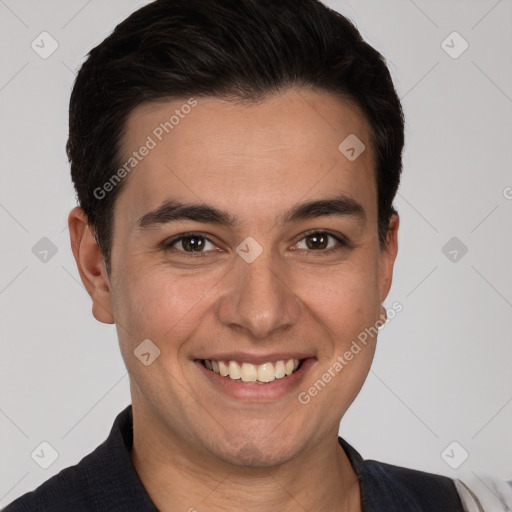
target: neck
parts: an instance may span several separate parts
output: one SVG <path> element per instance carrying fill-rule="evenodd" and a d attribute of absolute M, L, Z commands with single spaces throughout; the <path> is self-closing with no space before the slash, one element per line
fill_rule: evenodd
<path fill-rule="evenodd" d="M 299 510 L 316 510 L 361 512 L 360 489 L 356 474 L 337 439 L 337 432 L 316 445 L 304 450 L 291 460 L 278 466 L 266 467 L 242 467 L 227 463 L 206 451 L 200 453 L 196 447 L 188 445 L 155 421 L 145 422 L 143 416 L 134 413 L 134 438 L 131 457 L 138 475 L 156 507 L 162 512 L 181 510 L 190 512 L 243 510 L 249 512 L 289 512 Z"/>

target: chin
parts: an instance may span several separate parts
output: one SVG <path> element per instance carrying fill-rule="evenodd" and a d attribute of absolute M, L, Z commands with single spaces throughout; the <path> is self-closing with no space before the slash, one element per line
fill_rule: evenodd
<path fill-rule="evenodd" d="M 228 436 L 223 443 L 217 444 L 212 451 L 216 456 L 225 462 L 235 466 L 244 467 L 263 468 L 277 466 L 285 463 L 294 458 L 299 450 L 300 440 L 288 432 L 285 437 L 280 435 L 272 436 L 262 432 L 249 435 L 246 432 L 237 436 Z M 294 445 L 290 445 L 290 440 L 293 440 Z"/>

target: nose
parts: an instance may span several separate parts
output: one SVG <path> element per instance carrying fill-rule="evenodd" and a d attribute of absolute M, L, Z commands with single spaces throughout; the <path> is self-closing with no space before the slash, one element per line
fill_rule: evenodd
<path fill-rule="evenodd" d="M 254 262 L 248 263 L 241 258 L 236 261 L 235 266 L 227 277 L 228 281 L 226 292 L 220 301 L 217 311 L 219 321 L 224 325 L 241 332 L 245 331 L 252 339 L 266 340 L 276 332 L 287 330 L 298 322 L 302 308 L 302 302 L 287 282 L 287 275 L 286 270 L 280 267 L 280 262 L 273 261 L 271 251 L 264 251 Z"/>

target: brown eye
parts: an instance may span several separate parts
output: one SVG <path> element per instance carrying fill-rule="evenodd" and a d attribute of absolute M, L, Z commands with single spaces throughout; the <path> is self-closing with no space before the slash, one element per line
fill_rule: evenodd
<path fill-rule="evenodd" d="M 320 249 L 324 250 L 328 247 L 329 237 L 325 234 L 316 234 L 312 235 L 305 236 L 306 244 L 309 249 Z"/>
<path fill-rule="evenodd" d="M 305 247 L 298 247 L 301 249 L 308 250 L 322 254 L 323 253 L 331 253 L 342 247 L 347 245 L 343 239 L 328 232 L 317 231 L 306 234 L 297 244 L 298 245 L 305 241 Z"/>
<path fill-rule="evenodd" d="M 185 233 L 169 241 L 164 243 L 164 250 L 172 249 L 184 253 L 202 253 L 215 251 L 216 246 L 207 238 L 199 234 L 191 233 Z"/>
<path fill-rule="evenodd" d="M 182 237 L 181 242 L 182 248 L 186 251 L 200 252 L 204 248 L 205 244 L 203 237 L 193 236 L 191 237 Z"/>

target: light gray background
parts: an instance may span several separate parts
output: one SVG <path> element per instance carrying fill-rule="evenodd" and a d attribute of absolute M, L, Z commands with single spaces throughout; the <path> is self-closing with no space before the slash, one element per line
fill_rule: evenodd
<path fill-rule="evenodd" d="M 355 22 L 367 40 L 386 56 L 404 107 L 407 122 L 403 180 L 396 203 L 401 216 L 400 249 L 388 306 L 398 300 L 405 309 L 381 331 L 374 365 L 363 390 L 343 420 L 340 432 L 365 457 L 451 476 L 479 478 L 486 474 L 512 479 L 512 341 L 510 322 L 512 315 L 512 199 L 512 137 L 512 2 L 508 0 L 356 0 L 327 2 Z M 0 224 L 2 231 L 0 278 L 1 361 L 0 389 L 0 507 L 77 461 L 105 439 L 116 414 L 129 403 L 128 378 L 118 349 L 115 328 L 94 321 L 90 300 L 81 284 L 69 244 L 66 216 L 75 203 L 65 151 L 68 100 L 75 72 L 85 54 L 143 2 L 132 0 L 65 0 L 56 1 L 0 0 L 0 99 L 1 123 Z M 43 440 L 57 449 L 59 458 L 44 471 L 29 456 Z M 30 46 L 42 31 L 48 31 L 60 46 L 48 59 L 42 59 Z M 455 440 L 469 453 L 469 458 L 454 471 L 440 455 Z M 455 60 L 440 45 L 455 30 L 469 43 L 469 48 Z M 454 264 L 440 250 L 455 235 L 469 248 L 467 254 Z M 47 237 L 59 248 L 57 254 L 44 264 L 31 251 L 40 238 Z"/>

